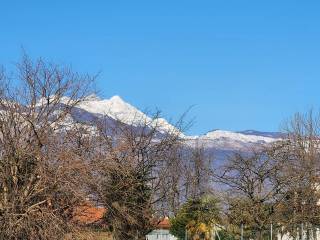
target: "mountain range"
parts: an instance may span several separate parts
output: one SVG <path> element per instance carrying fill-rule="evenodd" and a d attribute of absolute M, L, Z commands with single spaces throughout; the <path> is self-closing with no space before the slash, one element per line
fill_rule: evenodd
<path fill-rule="evenodd" d="M 74 121 L 85 123 L 89 125 L 95 118 L 106 117 L 111 121 L 120 121 L 126 124 L 138 127 L 143 123 L 148 123 L 152 125 L 157 125 L 160 132 L 175 132 L 179 133 L 181 137 L 185 139 L 188 144 L 192 145 L 198 143 L 208 149 L 216 151 L 241 151 L 253 147 L 274 142 L 281 138 L 281 133 L 275 132 L 261 132 L 253 130 L 248 130 L 237 132 L 218 130 L 209 131 L 209 132 L 203 135 L 195 136 L 189 136 L 181 132 L 164 118 L 158 118 L 154 119 L 149 116 L 125 101 L 120 96 L 114 96 L 109 99 L 102 99 L 95 95 L 90 95 L 74 109 L 69 117 L 67 124 L 73 124 Z"/>

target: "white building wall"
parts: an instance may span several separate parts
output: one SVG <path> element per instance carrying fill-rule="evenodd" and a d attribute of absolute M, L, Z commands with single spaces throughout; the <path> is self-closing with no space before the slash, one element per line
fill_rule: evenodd
<path fill-rule="evenodd" d="M 146 240 L 177 240 L 177 238 L 170 234 L 169 230 L 155 230 L 153 231 L 146 236 Z"/>
<path fill-rule="evenodd" d="M 277 236 L 277 240 L 300 240 L 299 235 L 295 238 L 291 236 L 290 235 L 289 233 L 285 233 L 285 234 L 278 233 Z M 310 237 L 309 235 L 309 240 L 320 240 L 320 229 L 317 229 L 314 235 L 314 237 L 312 233 Z M 303 231 L 303 235 L 302 238 L 303 240 L 307 239 L 307 231 Z M 299 232 L 299 230 L 296 231 Z"/>

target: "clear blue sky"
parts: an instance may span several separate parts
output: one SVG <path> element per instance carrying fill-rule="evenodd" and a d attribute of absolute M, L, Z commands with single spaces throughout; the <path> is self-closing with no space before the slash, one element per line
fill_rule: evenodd
<path fill-rule="evenodd" d="M 270 131 L 277 130 L 282 120 L 297 111 L 303 111 L 312 107 L 318 109 L 320 102 L 320 1 L 271 0 L 265 1 L 228 0 L 188 1 L 163 0 L 159 1 L 120 0 L 88 1 L 83 0 L 21 1 L 1 1 L 0 14 L 0 63 L 7 65 L 19 60 L 22 45 L 32 57 L 41 56 L 59 63 L 71 64 L 77 71 L 93 73 L 102 71 L 96 83 L 103 97 L 109 97 L 116 94 L 122 96 L 125 100 L 142 109 L 157 107 L 163 111 L 166 117 L 176 118 L 193 104 L 194 106 L 188 118 L 197 117 L 194 125 L 189 133 L 199 134 L 215 128 L 234 130 L 252 129 Z"/>

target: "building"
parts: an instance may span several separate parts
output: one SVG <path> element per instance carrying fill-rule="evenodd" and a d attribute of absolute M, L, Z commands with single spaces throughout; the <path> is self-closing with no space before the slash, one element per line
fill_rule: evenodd
<path fill-rule="evenodd" d="M 158 230 L 153 230 L 153 231 L 146 235 L 146 240 L 177 240 L 176 236 L 175 238 L 172 234 L 170 234 L 169 230 L 163 229 L 156 229 Z"/>
<path fill-rule="evenodd" d="M 177 238 L 172 235 L 169 231 L 170 227 L 170 223 L 169 218 L 165 217 L 165 218 L 158 222 L 155 228 L 157 228 L 146 235 L 146 240 L 177 240 Z"/>

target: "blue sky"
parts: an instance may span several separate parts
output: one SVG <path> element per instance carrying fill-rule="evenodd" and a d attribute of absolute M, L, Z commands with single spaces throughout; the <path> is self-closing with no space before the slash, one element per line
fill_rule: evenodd
<path fill-rule="evenodd" d="M 319 90 L 320 82 L 320 1 L 271 1 L 242 0 L 180 1 L 128 1 L 97 0 L 93 1 L 58 0 L 52 1 L 10 1 L 1 1 L 0 16 L 0 63 L 8 66 L 19 59 L 22 47 L 33 57 L 41 56 L 59 63 L 71 64 L 76 71 L 94 73 L 101 72 L 96 85 L 103 97 L 118 95 L 141 109 L 160 108 L 166 117 L 175 119 L 191 106 L 194 106 L 188 116 L 196 119 L 189 133 L 198 134 L 214 129 L 238 130 L 251 129 L 270 131 L 276 131 L 283 120 L 297 111 L 304 111 L 312 107 L 316 109 L 320 106 Z"/>

